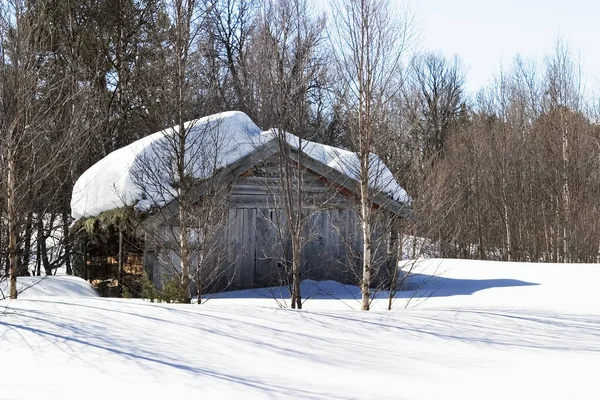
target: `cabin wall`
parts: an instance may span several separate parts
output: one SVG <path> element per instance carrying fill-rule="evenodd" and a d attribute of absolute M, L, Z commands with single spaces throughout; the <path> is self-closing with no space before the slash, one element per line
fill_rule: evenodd
<path fill-rule="evenodd" d="M 285 262 L 291 260 L 291 246 L 280 210 L 249 208 L 240 208 L 230 210 L 229 249 L 232 258 L 235 277 L 233 286 L 237 288 L 247 288 L 279 285 L 285 282 Z M 305 227 L 305 245 L 302 251 L 301 279 L 324 280 L 331 279 L 349 283 L 355 283 L 360 261 L 360 251 L 362 244 L 356 213 L 352 210 L 320 210 L 314 212 Z"/>
<path fill-rule="evenodd" d="M 261 208 L 232 208 L 229 212 L 229 219 L 225 236 L 227 244 L 222 251 L 226 256 L 216 268 L 223 269 L 224 278 L 219 289 L 239 289 L 263 287 L 283 284 L 285 280 L 285 262 L 291 260 L 291 247 L 284 223 L 281 210 Z M 302 251 L 301 278 L 317 280 L 335 280 L 345 283 L 356 283 L 360 275 L 362 243 L 362 239 L 358 217 L 354 210 L 319 210 L 314 212 L 305 226 L 305 245 Z M 180 259 L 177 252 L 177 242 L 171 241 L 172 246 L 167 246 L 165 241 L 159 251 L 146 251 L 146 270 L 157 285 L 161 286 L 165 277 L 171 276 L 180 271 L 179 266 Z M 195 264 L 193 255 L 190 263 Z"/>
<path fill-rule="evenodd" d="M 221 281 L 213 287 L 217 290 L 254 288 L 285 284 L 285 263 L 291 261 L 291 247 L 288 235 L 279 182 L 279 171 L 276 158 L 272 158 L 242 174 L 232 186 L 227 224 L 224 230 L 221 256 L 215 262 L 214 268 L 224 271 Z M 302 251 L 301 279 L 334 280 L 355 285 L 361 275 L 362 236 L 359 217 L 355 210 L 356 201 L 351 196 L 332 187 L 318 175 L 307 170 L 303 175 L 303 206 L 309 217 L 303 233 L 305 245 Z M 156 253 L 147 252 L 146 266 L 156 284 L 160 285 L 165 275 L 178 270 L 179 260 L 176 250 L 177 227 L 162 226 L 159 240 L 163 248 Z M 377 229 L 375 235 L 383 235 Z M 151 245 L 157 248 L 158 241 Z M 377 254 L 383 254 L 380 248 Z"/>

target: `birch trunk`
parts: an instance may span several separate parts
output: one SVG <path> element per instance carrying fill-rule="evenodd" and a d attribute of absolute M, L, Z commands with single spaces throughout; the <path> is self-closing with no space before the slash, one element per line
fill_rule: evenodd
<path fill-rule="evenodd" d="M 184 4 L 183 0 L 177 0 L 175 5 L 176 9 L 176 54 L 177 58 L 176 89 L 177 93 L 176 116 L 178 127 L 177 138 L 178 138 L 176 159 L 179 184 L 178 191 L 179 213 L 179 238 L 180 256 L 181 282 L 185 303 L 191 303 L 190 284 L 190 270 L 189 247 L 187 219 L 189 214 L 188 193 L 188 179 L 186 175 L 186 164 L 187 130 L 185 126 L 185 103 L 187 98 L 186 83 L 187 60 L 189 53 L 189 43 L 191 39 L 191 20 L 195 4 L 194 0 L 189 0 Z"/>
<path fill-rule="evenodd" d="M 10 287 L 10 299 L 17 299 L 17 247 L 17 229 L 15 195 L 15 166 L 14 155 L 9 146 L 7 154 L 7 194 L 8 240 L 9 265 Z M 11 131 L 9 140 L 12 139 L 12 133 Z"/>
<path fill-rule="evenodd" d="M 371 249 L 372 251 L 371 241 L 370 206 L 368 200 L 368 190 L 367 183 L 364 179 L 361 183 L 361 218 L 363 241 L 363 266 L 362 270 L 363 274 L 361 285 L 361 293 L 362 297 L 361 304 L 361 310 L 369 311 L 370 307 L 370 297 L 371 271 L 372 267 L 371 262 Z"/>
<path fill-rule="evenodd" d="M 300 264 L 301 260 L 300 249 L 300 245 L 301 245 L 299 237 L 292 237 L 292 255 L 292 273 L 293 277 L 292 292 L 292 308 L 302 309 L 302 300 L 300 284 Z"/>
<path fill-rule="evenodd" d="M 565 122 L 563 120 L 562 149 L 562 178 L 563 214 L 564 212 L 563 219 L 562 246 L 563 256 L 563 262 L 569 262 L 568 235 L 570 204 L 569 182 L 567 173 L 569 160 L 568 157 L 568 129 Z M 562 118 L 562 111 L 561 116 Z"/>

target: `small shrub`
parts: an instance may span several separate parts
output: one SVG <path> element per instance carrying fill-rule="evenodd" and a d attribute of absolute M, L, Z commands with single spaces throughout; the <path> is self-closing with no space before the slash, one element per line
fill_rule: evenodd
<path fill-rule="evenodd" d="M 153 302 L 159 301 L 159 291 L 154 284 L 148 277 L 146 274 L 143 274 L 141 278 L 141 297 L 149 300 Z"/>
<path fill-rule="evenodd" d="M 163 281 L 162 289 L 159 296 L 160 301 L 171 303 L 184 303 L 187 297 L 184 289 L 178 277 L 172 277 Z"/>
<path fill-rule="evenodd" d="M 127 286 L 121 286 L 121 297 L 127 299 L 131 299 L 132 297 L 132 295 Z"/>
<path fill-rule="evenodd" d="M 185 302 L 186 297 L 185 292 L 178 277 L 173 277 L 163 280 L 162 289 L 157 288 L 154 284 L 148 277 L 146 274 L 142 274 L 139 278 L 139 284 L 141 288 L 140 293 L 140 297 L 154 302 L 179 303 Z"/>

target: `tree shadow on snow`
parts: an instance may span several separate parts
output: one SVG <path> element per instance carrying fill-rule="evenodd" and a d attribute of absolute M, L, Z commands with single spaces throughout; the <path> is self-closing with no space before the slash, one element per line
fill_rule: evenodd
<path fill-rule="evenodd" d="M 492 279 L 470 279 L 450 278 L 432 275 L 422 274 L 414 274 L 408 280 L 406 290 L 399 293 L 397 297 L 401 298 L 414 297 L 446 297 L 462 295 L 472 295 L 480 291 L 490 289 L 512 287 L 536 286 L 540 283 L 529 282 L 515 279 L 504 279 L 500 278 Z"/>
<path fill-rule="evenodd" d="M 496 288 L 531 286 L 540 285 L 536 283 L 512 279 L 467 279 L 449 278 L 440 276 L 424 274 L 413 274 L 408 278 L 406 288 L 396 293 L 395 298 L 406 298 L 447 297 L 461 295 L 471 295 L 479 291 Z M 347 285 L 333 281 L 318 281 L 304 280 L 301 286 L 302 295 L 304 299 L 318 299 L 351 300 L 361 298 L 360 287 L 353 285 Z M 220 293 L 212 296 L 214 298 L 237 299 L 269 299 L 277 298 L 282 299 L 289 298 L 289 290 L 284 287 L 275 287 L 273 288 L 265 288 L 241 290 Z M 378 298 L 388 298 L 388 290 L 378 290 L 376 296 Z"/>
<path fill-rule="evenodd" d="M 92 321 L 89 317 L 83 326 L 78 326 L 67 318 L 63 321 L 57 321 L 55 317 L 36 310 L 22 310 L 15 321 L 0 320 L 0 329 L 17 333 L 26 344 L 26 334 L 41 337 L 48 344 L 80 360 L 86 360 L 95 367 L 99 365 L 98 372 L 102 374 L 109 374 L 110 371 L 101 369 L 101 364 L 92 361 L 101 357 L 104 352 L 121 357 L 127 362 L 134 362 L 148 369 L 148 373 L 160 374 L 172 369 L 198 377 L 208 378 L 238 386 L 245 392 L 251 391 L 264 397 L 271 396 L 275 393 L 285 397 L 315 399 L 323 398 L 325 394 L 317 390 L 295 387 L 280 383 L 251 374 L 240 374 L 228 373 L 212 367 L 210 363 L 200 363 L 197 357 L 191 357 L 173 352 L 161 352 L 153 347 L 151 343 L 146 345 L 137 343 L 134 337 L 118 335 L 119 331 L 114 331 L 114 327 L 106 327 L 102 330 L 102 321 Z M 266 330 L 260 337 L 265 339 L 254 339 L 240 333 L 253 323 L 236 321 L 236 325 L 243 325 L 236 334 L 232 333 L 233 325 L 228 326 L 228 330 L 222 330 L 214 326 L 205 326 L 206 319 L 211 318 L 222 320 L 228 319 L 204 314 L 200 316 L 203 324 L 194 324 L 199 337 L 210 334 L 214 336 L 223 337 L 252 344 L 273 350 L 274 348 L 289 355 L 294 349 L 275 346 L 268 338 L 275 334 L 284 335 L 293 334 L 295 340 L 289 340 L 290 344 L 299 338 L 297 332 L 278 331 L 266 325 L 258 327 Z M 30 351 L 39 351 L 41 345 L 35 342 Z M 332 398 L 347 400 L 342 396 L 327 396 Z M 148 319 L 147 315 L 135 315 L 141 319 Z M 297 356 L 310 356 L 298 352 Z M 312 342 L 318 338 L 307 337 Z M 323 346 L 331 346 L 330 342 Z M 275 333 L 269 334 L 272 329 Z"/>

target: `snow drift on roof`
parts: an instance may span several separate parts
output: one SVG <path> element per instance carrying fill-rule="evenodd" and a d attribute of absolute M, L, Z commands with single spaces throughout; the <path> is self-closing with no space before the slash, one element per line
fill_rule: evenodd
<path fill-rule="evenodd" d="M 165 205 L 176 197 L 177 176 L 173 149 L 177 147 L 176 133 L 178 126 L 155 133 L 111 153 L 88 169 L 75 183 L 71 200 L 72 216 L 76 219 L 97 215 L 104 211 L 126 206 L 134 206 L 138 209 L 144 210 Z M 186 141 L 186 174 L 201 179 L 208 178 L 221 168 L 228 166 L 255 151 L 262 145 L 276 138 L 276 130 L 262 132 L 245 113 L 232 111 L 213 115 L 185 123 L 185 127 L 189 130 Z M 354 179 L 358 177 L 358 156 L 349 151 L 308 141 L 300 141 L 296 135 L 286 134 L 287 141 L 294 148 L 302 147 L 302 151 L 310 157 Z M 411 201 L 406 193 L 393 178 L 392 174 L 376 155 L 372 155 L 370 185 L 398 201 L 405 202 Z"/>
<path fill-rule="evenodd" d="M 154 200 L 155 205 L 160 206 L 172 200 L 175 194 L 173 186 L 176 180 L 174 176 L 174 163 L 172 147 L 177 144 L 175 138 L 178 127 L 166 129 L 143 138 L 109 154 L 91 167 L 78 179 L 74 186 L 71 202 L 72 216 L 77 219 L 90 216 L 95 216 L 104 211 L 122 207 L 136 205 L 141 201 L 140 208 L 150 207 L 149 198 Z M 218 161 L 211 166 L 216 168 L 228 165 L 250 153 L 254 148 L 261 131 L 243 112 L 225 112 L 185 123 L 185 127 L 189 130 L 186 149 L 189 159 L 186 166 L 187 172 L 199 178 L 209 177 L 215 171 L 209 169 L 209 163 L 199 159 L 206 153 L 213 152 L 212 157 Z M 144 191 L 154 191 L 156 195 L 144 196 Z"/>
<path fill-rule="evenodd" d="M 300 138 L 290 133 L 286 133 L 286 141 L 294 148 L 300 150 L 311 158 L 325 164 L 330 167 L 355 180 L 359 180 L 360 165 L 358 155 L 353 152 L 335 147 L 298 139 Z M 381 161 L 377 155 L 371 154 L 369 162 L 369 184 L 372 188 L 377 189 L 397 201 L 406 203 L 410 202 L 410 198 L 404 189 L 399 185 L 386 165 Z M 276 129 L 262 133 L 274 138 L 277 133 Z"/>

